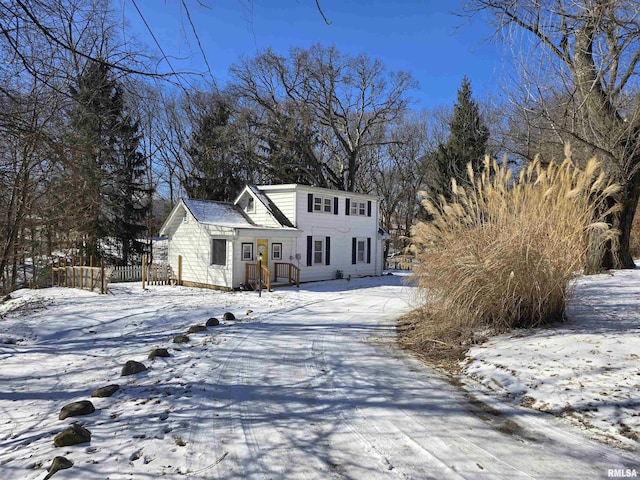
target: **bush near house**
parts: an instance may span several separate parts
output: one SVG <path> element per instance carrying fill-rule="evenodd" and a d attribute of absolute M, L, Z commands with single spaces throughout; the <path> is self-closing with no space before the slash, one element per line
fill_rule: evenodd
<path fill-rule="evenodd" d="M 545 168 L 536 160 L 522 170 L 516 179 L 506 165 L 485 158 L 483 171 L 478 176 L 469 168 L 468 174 L 473 187 L 465 190 L 453 182 L 454 196 L 449 204 L 441 197 L 437 203 L 429 199 L 422 203 L 433 220 L 417 224 L 413 230 L 413 248 L 416 258 L 413 278 L 426 298 L 425 309 L 413 318 L 411 333 L 405 336 L 404 342 L 423 352 L 462 354 L 480 331 L 496 333 L 515 328 L 532 328 L 562 319 L 571 280 L 582 267 L 586 256 L 587 236 L 590 232 L 599 233 L 599 240 L 615 239 L 617 233 L 605 223 L 593 221 L 597 206 L 604 205 L 603 198 L 617 194 L 619 187 L 611 183 L 596 159 L 589 161 L 583 171 L 574 166 L 567 150 L 566 159 L 560 164 L 552 163 Z"/>

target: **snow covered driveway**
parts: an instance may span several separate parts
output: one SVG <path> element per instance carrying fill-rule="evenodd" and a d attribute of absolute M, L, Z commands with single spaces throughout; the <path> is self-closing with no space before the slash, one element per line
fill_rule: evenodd
<path fill-rule="evenodd" d="M 42 479 L 53 456 L 64 455 L 75 463 L 71 469 L 56 472 L 55 479 L 249 478 L 262 479 L 428 479 L 607 478 L 609 469 L 639 468 L 623 454 L 561 429 L 554 419 L 515 408 L 510 416 L 491 414 L 431 370 L 398 350 L 394 342 L 396 317 L 412 308 L 412 288 L 403 287 L 398 276 L 319 283 L 267 293 L 222 293 L 183 288 L 152 287 L 142 292 L 138 285 L 112 285 L 113 295 L 103 296 L 70 290 L 21 291 L 1 309 L 0 378 L 0 478 Z M 113 397 L 93 399 L 97 410 L 89 416 L 59 421 L 56 416 L 64 403 L 88 398 L 90 390 L 113 382 L 122 385 Z M 93 432 L 90 444 L 55 449 L 51 438 L 74 419 Z M 189 344 L 171 344 L 172 336 L 229 309 L 239 319 L 191 336 Z M 150 369 L 134 377 L 119 377 L 120 367 L 129 359 L 143 361 Z M 168 347 L 172 357 L 146 360 L 147 353 L 154 347 Z"/>

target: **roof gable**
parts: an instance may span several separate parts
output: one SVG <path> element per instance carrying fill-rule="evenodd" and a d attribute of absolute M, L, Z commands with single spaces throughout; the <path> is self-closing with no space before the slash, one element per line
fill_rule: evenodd
<path fill-rule="evenodd" d="M 255 198 L 263 204 L 267 210 L 272 216 L 281 226 L 286 227 L 294 228 L 295 227 L 291 221 L 287 218 L 275 204 L 254 185 L 248 185 L 247 188 L 253 194 Z"/>

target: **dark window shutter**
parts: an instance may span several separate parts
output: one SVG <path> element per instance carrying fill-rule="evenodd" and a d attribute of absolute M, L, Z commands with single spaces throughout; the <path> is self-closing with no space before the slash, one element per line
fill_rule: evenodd
<path fill-rule="evenodd" d="M 326 252 L 325 263 L 326 265 L 330 265 L 330 242 L 331 238 L 330 237 L 326 237 L 325 242 L 325 248 Z"/>
<path fill-rule="evenodd" d="M 313 194 L 309 193 L 308 196 L 308 212 L 313 212 Z"/>
<path fill-rule="evenodd" d="M 367 238 L 367 263 L 370 264 L 371 262 L 371 238 Z"/>
<path fill-rule="evenodd" d="M 334 215 L 338 215 L 338 197 L 334 197 L 333 204 L 334 202 Z"/>
<path fill-rule="evenodd" d="M 352 264 L 354 264 L 354 266 L 357 262 L 357 238 L 353 237 L 352 240 Z"/>
<path fill-rule="evenodd" d="M 307 236 L 307 266 L 312 266 L 313 256 L 313 237 L 311 236 Z"/>
<path fill-rule="evenodd" d="M 370 217 L 371 217 L 372 213 L 372 202 L 369 200 L 367 203 L 367 216 Z"/>
<path fill-rule="evenodd" d="M 345 200 L 345 215 L 350 215 L 350 200 L 351 199 L 347 198 Z"/>

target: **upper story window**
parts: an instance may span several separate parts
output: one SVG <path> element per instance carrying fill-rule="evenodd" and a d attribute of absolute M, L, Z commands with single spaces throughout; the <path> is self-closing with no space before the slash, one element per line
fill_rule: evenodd
<path fill-rule="evenodd" d="M 255 201 L 253 197 L 251 196 L 249 196 L 247 200 L 246 209 L 246 211 L 251 213 L 255 212 Z"/>
<path fill-rule="evenodd" d="M 337 214 L 338 202 L 337 197 L 325 196 L 321 195 L 317 195 L 309 193 L 308 196 L 308 212 L 320 213 Z"/>
<path fill-rule="evenodd" d="M 349 210 L 349 214 L 353 216 L 371 216 L 371 205 L 370 201 L 366 202 L 363 202 L 351 199 L 349 202 L 350 209 Z"/>

